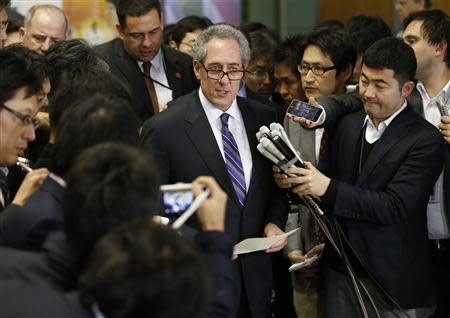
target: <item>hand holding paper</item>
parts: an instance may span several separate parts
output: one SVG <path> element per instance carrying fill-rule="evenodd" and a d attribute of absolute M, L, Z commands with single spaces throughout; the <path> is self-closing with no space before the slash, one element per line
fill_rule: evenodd
<path fill-rule="evenodd" d="M 296 232 L 300 227 L 289 232 L 278 235 L 268 237 L 260 238 L 252 238 L 246 239 L 242 241 L 234 246 L 234 254 L 236 255 L 248 253 L 265 250 L 269 249 L 271 247 L 278 242 L 284 240 L 289 236 Z"/>

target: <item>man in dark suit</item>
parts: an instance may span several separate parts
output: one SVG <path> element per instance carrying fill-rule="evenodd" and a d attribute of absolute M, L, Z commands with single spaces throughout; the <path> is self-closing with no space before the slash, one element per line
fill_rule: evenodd
<path fill-rule="evenodd" d="M 248 42 L 241 32 L 230 26 L 224 25 L 216 25 L 208 28 L 198 37 L 193 49 L 194 69 L 196 76 L 200 79 L 201 89 L 188 95 L 184 96 L 169 104 L 169 109 L 159 116 L 150 119 L 144 124 L 142 136 L 142 147 L 152 152 L 160 173 L 161 183 L 190 182 L 200 175 L 212 175 L 228 195 L 226 227 L 226 232 L 231 234 L 234 243 L 249 237 L 271 236 L 281 234 L 287 215 L 287 204 L 281 193 L 272 180 L 270 162 L 263 158 L 256 149 L 257 141 L 255 135 L 261 125 L 267 125 L 276 120 L 275 112 L 263 104 L 248 99 L 236 97 L 244 71 L 250 57 Z M 238 317 L 268 317 L 270 305 L 271 287 L 271 266 L 269 256 L 263 251 L 239 256 L 233 267 L 233 276 L 238 284 L 233 301 Z M 283 239 L 265 252 L 279 251 L 286 243 Z"/>
<path fill-rule="evenodd" d="M 365 52 L 360 83 L 360 93 L 365 112 L 353 113 L 342 119 L 337 129 L 327 155 L 322 159 L 321 166 L 328 177 L 307 163 L 307 169 L 293 168 L 289 173 L 298 173 L 300 177 L 293 177 L 291 181 L 301 184 L 293 190 L 300 195 L 313 194 L 322 197 L 324 206 L 331 212 L 328 216 L 342 228 L 344 247 L 359 277 L 363 276 L 369 286 L 374 286 L 377 281 L 397 304 L 386 301 L 386 294 L 377 293 L 375 298 L 382 313 L 391 313 L 400 309 L 413 317 L 428 317 L 434 310 L 433 287 L 429 245 L 427 241 L 426 210 L 429 197 L 443 164 L 444 145 L 442 137 L 436 129 L 413 110 L 406 100 L 414 87 L 413 80 L 416 68 L 416 62 L 413 50 L 398 39 L 386 38 L 375 43 Z M 362 317 L 352 294 L 352 287 L 343 265 L 337 259 L 337 255 L 325 249 L 326 275 L 326 305 L 328 317 Z"/>
<path fill-rule="evenodd" d="M 192 59 L 187 55 L 163 45 L 163 18 L 158 0 L 123 0 L 118 3 L 116 8 L 119 21 L 117 28 L 120 37 L 95 48 L 110 66 L 111 72 L 124 81 L 129 87 L 133 97 L 133 106 L 139 118 L 143 121 L 163 109 L 168 102 L 190 92 L 199 86 L 192 69 Z"/>

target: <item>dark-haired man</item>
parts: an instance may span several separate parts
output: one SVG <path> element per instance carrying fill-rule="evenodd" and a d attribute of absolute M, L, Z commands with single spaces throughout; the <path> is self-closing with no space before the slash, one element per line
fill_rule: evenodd
<path fill-rule="evenodd" d="M 6 176 L 9 173 L 6 167 L 17 164 L 18 156 L 22 156 L 27 148 L 29 142 L 35 140 L 35 132 L 36 116 L 40 107 L 37 95 L 41 87 L 41 83 L 39 79 L 29 68 L 25 60 L 10 52 L 2 50 L 0 53 L 0 211 L 12 200 L 9 200 L 9 190 L 7 185 Z M 40 169 L 29 174 L 24 184 L 24 188 L 20 189 L 12 202 L 21 206 L 36 189 L 49 172 Z"/>
<path fill-rule="evenodd" d="M 188 16 L 184 18 L 177 22 L 173 28 L 170 43 L 169 42 L 170 47 L 192 56 L 192 48 L 193 44 L 200 33 L 209 26 L 213 24 L 207 17 L 192 16 Z"/>
<path fill-rule="evenodd" d="M 192 59 L 188 56 L 166 46 L 162 45 L 163 37 L 163 18 L 158 0 L 120 0 L 116 7 L 119 23 L 117 27 L 120 37 L 97 47 L 97 50 L 111 67 L 111 71 L 128 85 L 132 93 L 133 99 L 133 106 L 141 121 L 143 121 L 162 110 L 169 101 L 186 94 L 198 87 L 198 82 L 192 70 Z"/>
<path fill-rule="evenodd" d="M 340 227 L 343 247 L 341 251 L 346 253 L 358 277 L 362 279 L 374 298 L 379 310 L 383 313 L 407 312 L 411 317 L 426 317 L 434 311 L 433 287 L 429 245 L 427 241 L 426 212 L 429 196 L 442 168 L 444 143 L 438 131 L 412 109 L 406 100 L 413 89 L 416 62 L 413 50 L 398 39 L 386 38 L 375 43 L 365 52 L 360 82 L 360 95 L 364 105 L 364 111 L 353 113 L 343 118 L 337 129 L 327 154 L 321 164 L 324 175 L 307 162 L 307 169 L 293 168 L 288 172 L 300 174 L 291 181 L 300 184 L 292 190 L 300 195 L 313 194 L 322 197 L 322 202 L 329 212 L 328 217 Z M 326 274 L 326 306 L 328 317 L 362 317 L 358 303 L 353 296 L 352 285 L 343 264 L 331 250 L 326 248 L 324 257 L 327 265 Z M 396 305 L 385 299 L 385 294 L 376 291 L 373 280 L 379 283 L 395 301 Z M 370 304 L 366 302 L 367 310 L 372 311 Z"/>
<path fill-rule="evenodd" d="M 450 275 L 447 270 L 450 265 L 450 153 L 450 117 L 441 115 L 437 104 L 442 103 L 448 112 L 450 99 L 450 53 L 449 49 L 450 37 L 450 17 L 441 10 L 427 10 L 410 14 L 404 21 L 403 40 L 412 47 L 416 55 L 418 67 L 416 72 L 417 88 L 413 105 L 416 111 L 440 130 L 447 143 L 444 169 L 435 186 L 427 208 L 428 234 L 433 250 L 433 258 L 439 292 L 438 305 L 436 317 L 448 317 L 450 313 L 450 305 L 448 301 L 450 294 Z"/>

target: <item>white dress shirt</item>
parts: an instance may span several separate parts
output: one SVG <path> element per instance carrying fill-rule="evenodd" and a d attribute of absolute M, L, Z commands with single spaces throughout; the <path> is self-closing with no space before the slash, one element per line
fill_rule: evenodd
<path fill-rule="evenodd" d="M 367 124 L 365 132 L 365 140 L 370 144 L 371 144 L 377 141 L 383 134 L 386 129 L 389 125 L 399 113 L 405 109 L 407 105 L 407 102 L 405 101 L 399 110 L 394 113 L 389 117 L 380 123 L 379 123 L 378 127 L 376 127 L 372 120 L 372 118 L 371 120 L 367 114 L 366 116 L 363 125 L 363 126 Z"/>
<path fill-rule="evenodd" d="M 448 223 L 450 220 L 447 221 L 444 204 L 443 173 L 442 171 L 434 187 L 433 192 L 428 203 L 427 212 L 428 234 L 429 239 L 435 240 L 446 239 L 450 237 Z M 430 98 L 423 84 L 419 81 L 417 85 L 417 88 L 422 98 L 423 107 L 425 119 L 437 128 L 441 120 L 441 115 L 436 102 L 439 101 L 448 108 L 450 100 L 450 80 L 436 96 Z"/>
<path fill-rule="evenodd" d="M 172 90 L 161 85 L 156 82 L 159 82 L 169 87 L 168 81 L 167 79 L 164 60 L 164 56 L 161 48 L 152 60 L 151 59 L 150 77 L 155 80 L 154 85 L 159 105 L 165 105 L 173 99 Z M 138 60 L 138 65 L 143 73 L 143 62 Z"/>
<path fill-rule="evenodd" d="M 248 191 L 251 178 L 252 168 L 252 159 L 251 152 L 247 136 L 244 122 L 235 98 L 231 106 L 226 112 L 230 115 L 228 123 L 229 130 L 233 136 L 237 144 L 239 151 L 244 172 L 246 186 L 246 190 Z M 221 116 L 223 112 L 215 106 L 206 98 L 201 89 L 199 89 L 199 96 L 201 103 L 213 132 L 215 139 L 225 162 L 225 157 L 221 131 L 222 127 Z"/>
<path fill-rule="evenodd" d="M 1 206 L 5 207 L 5 199 L 3 195 L 3 193 L 0 189 L 0 200 Z M 4 174 L 7 178 L 9 171 L 7 167 L 0 167 L 0 170 L 3 171 Z"/>

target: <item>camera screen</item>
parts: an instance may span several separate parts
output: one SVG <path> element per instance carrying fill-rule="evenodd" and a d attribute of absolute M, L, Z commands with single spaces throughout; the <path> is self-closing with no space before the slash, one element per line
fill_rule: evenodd
<path fill-rule="evenodd" d="M 192 191 L 188 190 L 189 191 L 168 191 L 163 193 L 164 209 L 165 214 L 172 215 L 177 215 L 181 214 L 187 210 L 190 206 L 194 200 L 194 196 Z"/>

